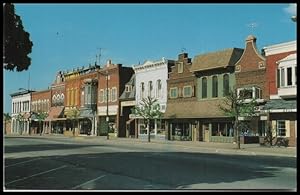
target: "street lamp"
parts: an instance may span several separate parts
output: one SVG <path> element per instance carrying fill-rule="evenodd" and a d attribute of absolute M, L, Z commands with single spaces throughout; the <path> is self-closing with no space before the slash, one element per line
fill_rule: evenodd
<path fill-rule="evenodd" d="M 108 71 L 107 69 L 105 73 L 98 72 L 100 73 L 100 74 L 105 76 L 106 78 L 106 114 L 107 130 L 107 139 L 109 139 L 109 122 L 108 107 L 108 79 L 109 73 L 108 75 Z"/>
<path fill-rule="evenodd" d="M 106 72 L 106 76 L 105 74 L 106 78 L 106 115 L 107 129 L 107 139 L 109 139 L 109 122 L 108 107 L 108 69 Z"/>

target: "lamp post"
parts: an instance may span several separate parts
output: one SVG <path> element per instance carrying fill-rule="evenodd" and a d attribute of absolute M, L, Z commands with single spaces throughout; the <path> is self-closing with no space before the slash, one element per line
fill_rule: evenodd
<path fill-rule="evenodd" d="M 105 74 L 106 78 L 106 115 L 107 129 L 107 139 L 109 139 L 109 122 L 108 107 L 108 71 L 106 71 L 106 76 Z"/>
<path fill-rule="evenodd" d="M 108 75 L 108 71 L 107 69 L 105 73 L 98 72 L 102 75 L 105 76 L 106 80 L 106 115 L 107 131 L 107 139 L 109 139 L 109 121 L 108 106 L 108 79 L 109 73 Z"/>

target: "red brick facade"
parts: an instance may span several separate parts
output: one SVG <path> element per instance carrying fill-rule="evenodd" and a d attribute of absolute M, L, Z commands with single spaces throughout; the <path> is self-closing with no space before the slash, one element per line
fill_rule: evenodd
<path fill-rule="evenodd" d="M 246 87 L 255 86 L 260 88 L 262 92 L 261 98 L 264 99 L 268 99 L 269 97 L 268 89 L 266 87 L 266 62 L 264 57 L 259 54 L 256 47 L 256 38 L 251 35 L 247 37 L 246 42 L 246 46 L 243 54 L 240 59 L 236 64 L 236 71 L 235 69 L 236 77 L 236 87 L 239 88 Z"/>
<path fill-rule="evenodd" d="M 291 54 L 296 53 L 296 51 L 290 51 L 292 52 L 287 52 L 271 55 L 266 57 L 266 61 L 267 67 L 266 69 L 267 73 L 267 77 L 266 88 L 269 89 L 269 94 L 272 95 L 277 95 L 278 91 L 277 84 L 277 69 L 278 65 L 276 62 L 286 57 Z"/>
<path fill-rule="evenodd" d="M 31 101 L 31 110 L 34 111 L 39 111 L 48 112 L 51 106 L 51 90 L 43 90 L 45 91 L 40 91 L 32 92 Z"/>

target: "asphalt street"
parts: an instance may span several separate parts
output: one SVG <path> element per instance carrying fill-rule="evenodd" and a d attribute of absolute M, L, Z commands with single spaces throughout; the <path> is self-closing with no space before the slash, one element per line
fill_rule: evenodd
<path fill-rule="evenodd" d="M 181 190 L 185 189 L 204 190 L 247 190 L 268 189 L 266 190 L 283 189 L 295 191 L 297 186 L 296 175 L 296 158 L 285 156 L 251 155 L 209 152 L 204 150 L 195 150 L 190 147 L 177 146 L 170 144 L 159 144 L 135 142 L 118 142 L 118 140 L 106 140 L 102 139 L 91 141 L 87 141 L 73 138 L 41 137 L 4 137 L 4 190 L 85 190 Z"/>

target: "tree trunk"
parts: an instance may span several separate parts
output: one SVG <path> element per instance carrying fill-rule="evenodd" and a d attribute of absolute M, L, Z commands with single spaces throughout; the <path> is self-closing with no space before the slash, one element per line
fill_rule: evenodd
<path fill-rule="evenodd" d="M 73 120 L 73 136 L 75 136 L 75 120 Z"/>
<path fill-rule="evenodd" d="M 41 137 L 42 134 L 41 121 L 39 121 L 40 134 Z"/>
<path fill-rule="evenodd" d="M 7 134 L 6 129 L 6 121 L 5 119 L 4 130 L 5 136 Z"/>
<path fill-rule="evenodd" d="M 150 142 L 150 121 L 151 120 L 147 119 L 147 124 L 148 122 L 147 126 L 148 136 L 148 142 Z"/>
<path fill-rule="evenodd" d="M 238 118 L 235 119 L 234 127 L 235 141 L 237 145 L 237 149 L 240 149 L 240 138 L 239 133 L 238 122 Z"/>

